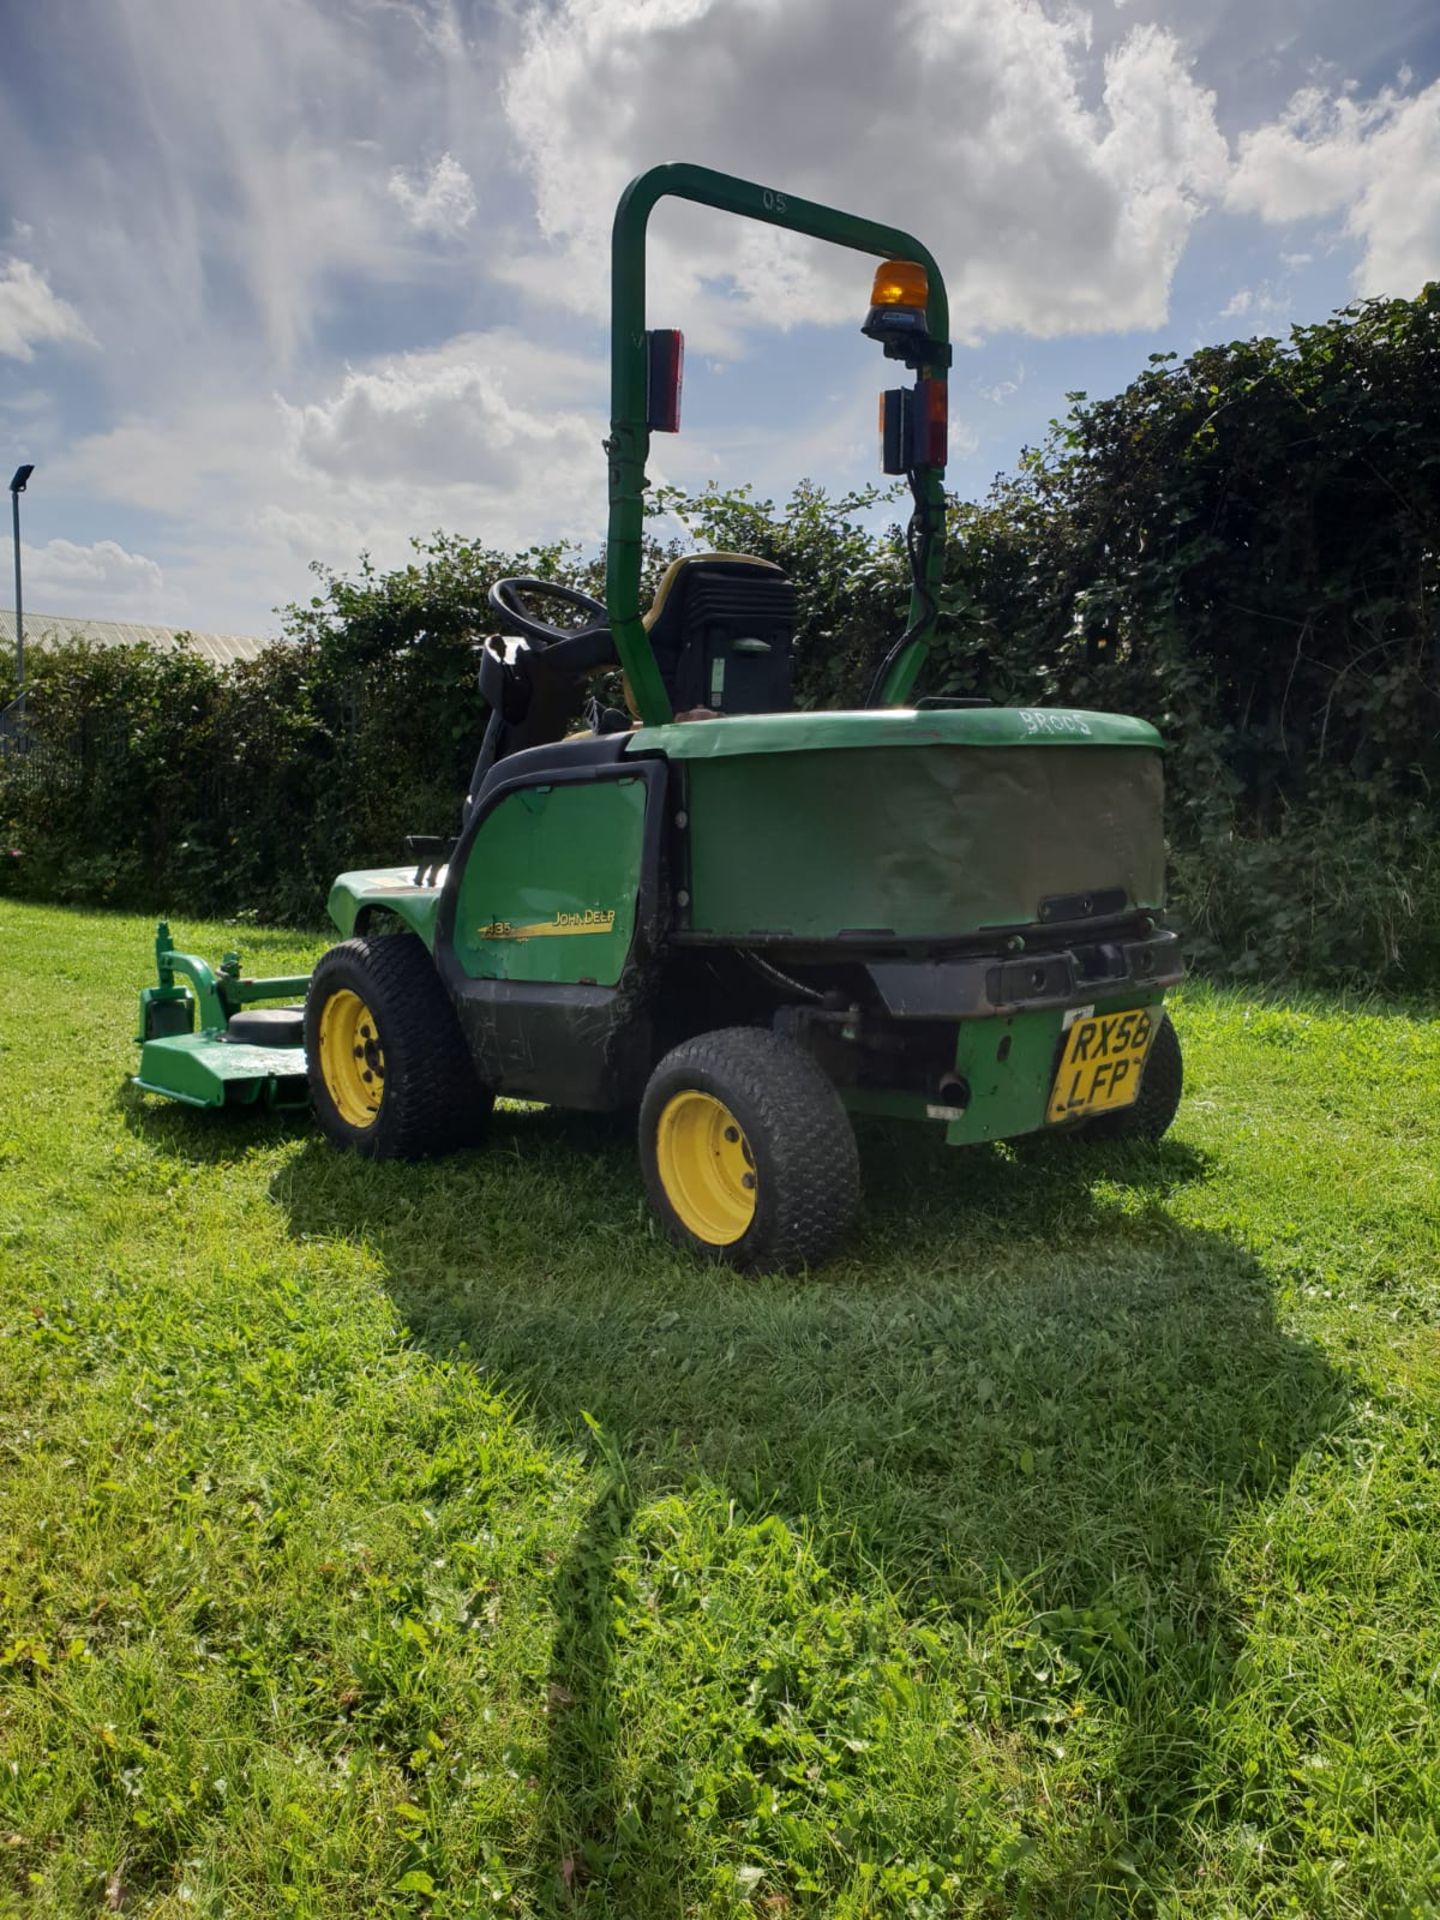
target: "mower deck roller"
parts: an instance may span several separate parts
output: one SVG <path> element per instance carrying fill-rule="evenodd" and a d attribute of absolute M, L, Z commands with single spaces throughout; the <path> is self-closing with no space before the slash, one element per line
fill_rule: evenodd
<path fill-rule="evenodd" d="M 842 1243 L 860 1194 L 853 1113 L 932 1123 L 956 1146 L 1040 1131 L 1159 1137 L 1181 1097 L 1181 1056 L 1162 998 L 1183 973 L 1176 938 L 1164 929 L 1161 741 L 1144 721 L 1101 713 L 995 707 L 980 698 L 905 705 L 932 640 L 944 557 L 944 388 L 950 357 L 943 283 L 931 257 L 911 236 L 697 168 L 671 166 L 643 175 L 623 197 L 615 224 L 610 523 L 606 603 L 535 579 L 496 582 L 490 600 L 514 646 L 481 652 L 479 753 L 455 837 L 416 838 L 406 865 L 341 874 L 328 905 L 344 940 L 321 960 L 305 991 L 304 1060 L 317 1116 L 334 1142 L 374 1157 L 413 1157 L 475 1144 L 496 1095 L 636 1114 L 644 1184 L 662 1228 L 685 1248 L 741 1267 L 792 1267 L 825 1259 Z M 650 432 L 678 425 L 679 336 L 645 332 L 643 249 L 649 210 L 667 192 L 881 256 L 864 331 L 917 377 L 884 398 L 885 466 L 906 473 L 912 494 L 910 612 L 860 711 L 793 711 L 794 589 L 772 562 L 737 554 L 690 555 L 671 569 L 648 611 L 639 603 L 641 506 Z M 167 948 L 157 988 L 143 996 L 141 1085 L 197 1101 L 295 1097 L 294 1009 L 281 1047 L 261 1051 L 242 1025 L 254 1000 L 286 997 L 304 983 L 242 981 L 232 955 L 218 977 Z M 630 713 L 584 706 L 593 674 L 621 669 Z M 554 625 L 535 608 L 558 599 L 571 624 Z"/>

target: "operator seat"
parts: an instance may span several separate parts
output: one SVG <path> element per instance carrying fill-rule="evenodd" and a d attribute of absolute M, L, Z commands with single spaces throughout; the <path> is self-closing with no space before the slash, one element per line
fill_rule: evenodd
<path fill-rule="evenodd" d="M 667 568 L 643 622 L 671 703 L 677 714 L 704 707 L 725 715 L 783 712 L 792 706 L 791 656 L 797 618 L 795 585 L 774 561 L 727 552 L 679 556 Z"/>
<path fill-rule="evenodd" d="M 668 566 L 643 623 L 672 707 L 678 715 L 705 708 L 723 716 L 788 711 L 792 705 L 791 654 L 797 618 L 796 588 L 778 564 L 761 558 L 727 552 L 680 556 Z M 488 782 L 511 777 L 516 754 L 556 752 L 559 766 L 571 761 L 579 735 L 570 732 L 583 707 L 592 674 L 618 662 L 611 634 L 599 627 L 543 647 L 523 647 L 509 662 L 488 647 L 482 652 L 479 681 L 490 715 L 461 816 L 468 821 Z M 629 731 L 625 714 L 606 708 L 596 717 L 595 734 L 602 738 Z M 625 691 L 632 717 L 638 718 L 627 681 Z M 533 774 L 539 763 L 529 759 L 525 769 Z M 412 836 L 413 848 L 421 848 L 423 837 Z"/>

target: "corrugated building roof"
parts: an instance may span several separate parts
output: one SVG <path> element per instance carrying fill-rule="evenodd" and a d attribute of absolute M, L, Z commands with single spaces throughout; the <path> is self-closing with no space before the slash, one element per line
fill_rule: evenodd
<path fill-rule="evenodd" d="M 31 612 L 27 607 L 24 618 L 26 648 L 43 645 L 47 638 L 83 639 L 100 646 L 117 646 L 147 642 L 164 651 L 184 647 L 198 653 L 217 666 L 253 659 L 274 640 L 256 636 L 238 636 Z M 0 609 L 0 649 L 13 653 L 16 640 L 16 624 L 13 610 Z"/>

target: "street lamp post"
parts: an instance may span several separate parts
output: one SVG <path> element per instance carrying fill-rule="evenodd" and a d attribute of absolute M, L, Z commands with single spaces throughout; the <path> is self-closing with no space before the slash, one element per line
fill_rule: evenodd
<path fill-rule="evenodd" d="M 19 496 L 26 488 L 34 469 L 33 463 L 19 465 L 11 480 L 15 582 L 16 649 L 17 696 L 23 699 L 25 688 L 25 673 L 22 596 L 22 570 L 20 537 Z"/>

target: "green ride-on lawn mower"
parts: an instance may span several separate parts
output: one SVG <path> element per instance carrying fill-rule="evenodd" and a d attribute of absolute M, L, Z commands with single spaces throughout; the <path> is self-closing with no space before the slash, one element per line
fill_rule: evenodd
<path fill-rule="evenodd" d="M 141 1088 L 198 1104 L 310 1101 L 331 1140 L 378 1159 L 435 1155 L 478 1143 L 496 1096 L 637 1116 L 644 1184 L 663 1227 L 682 1244 L 747 1269 L 819 1262 L 843 1241 L 860 1193 L 853 1112 L 932 1123 L 956 1146 L 1043 1131 L 1159 1138 L 1173 1120 L 1181 1090 L 1181 1052 L 1161 1001 L 1183 972 L 1175 936 L 1159 925 L 1164 873 L 1160 739 L 1142 720 L 1099 713 L 998 707 L 980 699 L 908 702 L 934 630 L 942 572 L 948 308 L 936 263 L 911 235 L 692 165 L 647 171 L 623 195 L 614 224 L 606 605 L 552 582 L 500 580 L 490 596 L 512 645 L 481 650 L 482 742 L 456 840 L 413 839 L 405 866 L 341 874 L 328 907 L 343 937 L 305 980 L 246 980 L 231 954 L 217 975 L 158 935 L 159 984 L 141 993 Z M 908 533 L 913 580 L 909 617 L 861 711 L 794 711 L 790 690 L 796 590 L 775 564 L 740 554 L 693 554 L 673 562 L 647 612 L 640 605 L 644 472 L 651 432 L 678 428 L 681 337 L 645 328 L 645 241 L 651 209 L 671 195 L 880 257 L 865 332 L 917 377 L 881 403 L 884 470 L 907 476 L 916 502 Z M 578 731 L 594 674 L 621 668 L 629 714 L 589 702 L 589 725 Z M 535 608 L 558 601 L 572 624 L 550 624 Z M 304 1007 L 256 1007 L 304 991 Z"/>

